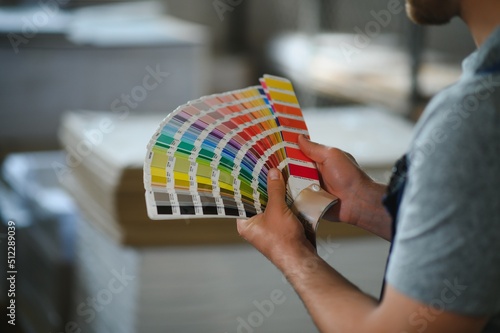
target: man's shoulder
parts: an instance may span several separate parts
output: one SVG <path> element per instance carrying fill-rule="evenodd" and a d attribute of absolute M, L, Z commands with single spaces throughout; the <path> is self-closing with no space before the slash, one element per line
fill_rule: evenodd
<path fill-rule="evenodd" d="M 447 154 L 458 150 L 463 151 L 476 146 L 483 146 L 487 144 L 500 144 L 500 74 L 484 74 L 462 79 L 457 83 L 444 90 L 431 101 L 417 124 L 414 137 L 410 151 L 410 155 L 426 150 L 436 150 L 440 153 Z"/>
<path fill-rule="evenodd" d="M 488 73 L 464 76 L 456 83 L 448 87 L 436 95 L 430 102 L 424 113 L 424 118 L 431 115 L 434 119 L 437 113 L 444 115 L 458 114 L 464 118 L 468 118 L 473 112 L 483 109 L 491 109 L 495 107 L 499 107 L 498 103 L 500 99 L 500 72 L 498 73 Z M 478 113 L 479 116 L 491 116 L 491 113 Z"/>

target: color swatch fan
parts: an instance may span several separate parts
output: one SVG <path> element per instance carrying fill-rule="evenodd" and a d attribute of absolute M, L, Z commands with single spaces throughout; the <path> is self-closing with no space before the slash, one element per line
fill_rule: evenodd
<path fill-rule="evenodd" d="M 144 178 L 148 214 L 151 219 L 201 218 L 208 216 L 248 218 L 262 212 L 265 208 L 268 199 L 267 190 L 267 173 L 272 168 L 278 168 L 282 171 L 287 184 L 287 202 L 302 219 L 312 220 L 314 230 L 319 219 L 337 200 L 320 188 L 318 172 L 314 163 L 301 152 L 297 144 L 298 134 L 309 135 L 299 104 L 290 81 L 266 74 L 260 81 L 262 85 L 200 98 L 179 107 L 165 118 L 149 143 L 144 169 Z"/>

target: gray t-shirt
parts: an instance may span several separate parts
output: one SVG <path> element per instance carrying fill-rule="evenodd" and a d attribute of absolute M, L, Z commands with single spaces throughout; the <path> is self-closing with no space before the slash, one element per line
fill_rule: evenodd
<path fill-rule="evenodd" d="M 459 82 L 441 93 L 432 100 L 417 126 L 408 156 L 409 168 L 408 177 L 398 216 L 398 225 L 386 278 L 387 282 L 403 294 L 435 308 L 430 314 L 416 313 L 408 318 L 409 322 L 417 328 L 425 329 L 430 320 L 444 310 L 467 315 L 492 316 L 491 320 L 484 332 L 500 332 L 500 205 L 500 29 L 497 29 L 482 47 L 466 59 L 463 65 L 464 72 Z"/>

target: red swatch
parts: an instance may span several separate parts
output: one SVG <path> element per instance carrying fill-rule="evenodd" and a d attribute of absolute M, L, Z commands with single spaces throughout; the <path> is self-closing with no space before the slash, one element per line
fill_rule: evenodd
<path fill-rule="evenodd" d="M 317 169 L 299 165 L 293 164 L 289 164 L 290 175 L 293 176 L 301 177 L 315 180 L 319 180 L 319 175 Z"/>

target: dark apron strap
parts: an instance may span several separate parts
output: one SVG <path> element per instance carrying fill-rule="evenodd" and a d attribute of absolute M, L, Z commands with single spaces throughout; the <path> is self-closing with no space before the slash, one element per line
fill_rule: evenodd
<path fill-rule="evenodd" d="M 391 216 L 392 218 L 392 241 L 386 265 L 386 273 L 387 271 L 387 267 L 392 251 L 395 237 L 397 229 L 398 215 L 399 210 L 407 180 L 408 168 L 408 163 L 407 156 L 405 155 L 398 160 L 393 168 L 391 177 L 386 194 L 383 199 L 383 204 Z M 382 300 L 386 282 L 384 276 L 384 280 L 380 296 L 380 300 Z"/>
<path fill-rule="evenodd" d="M 483 69 L 478 72 L 480 74 L 494 74 L 500 72 L 500 63 L 495 63 L 497 64 L 494 64 L 489 67 Z"/>

